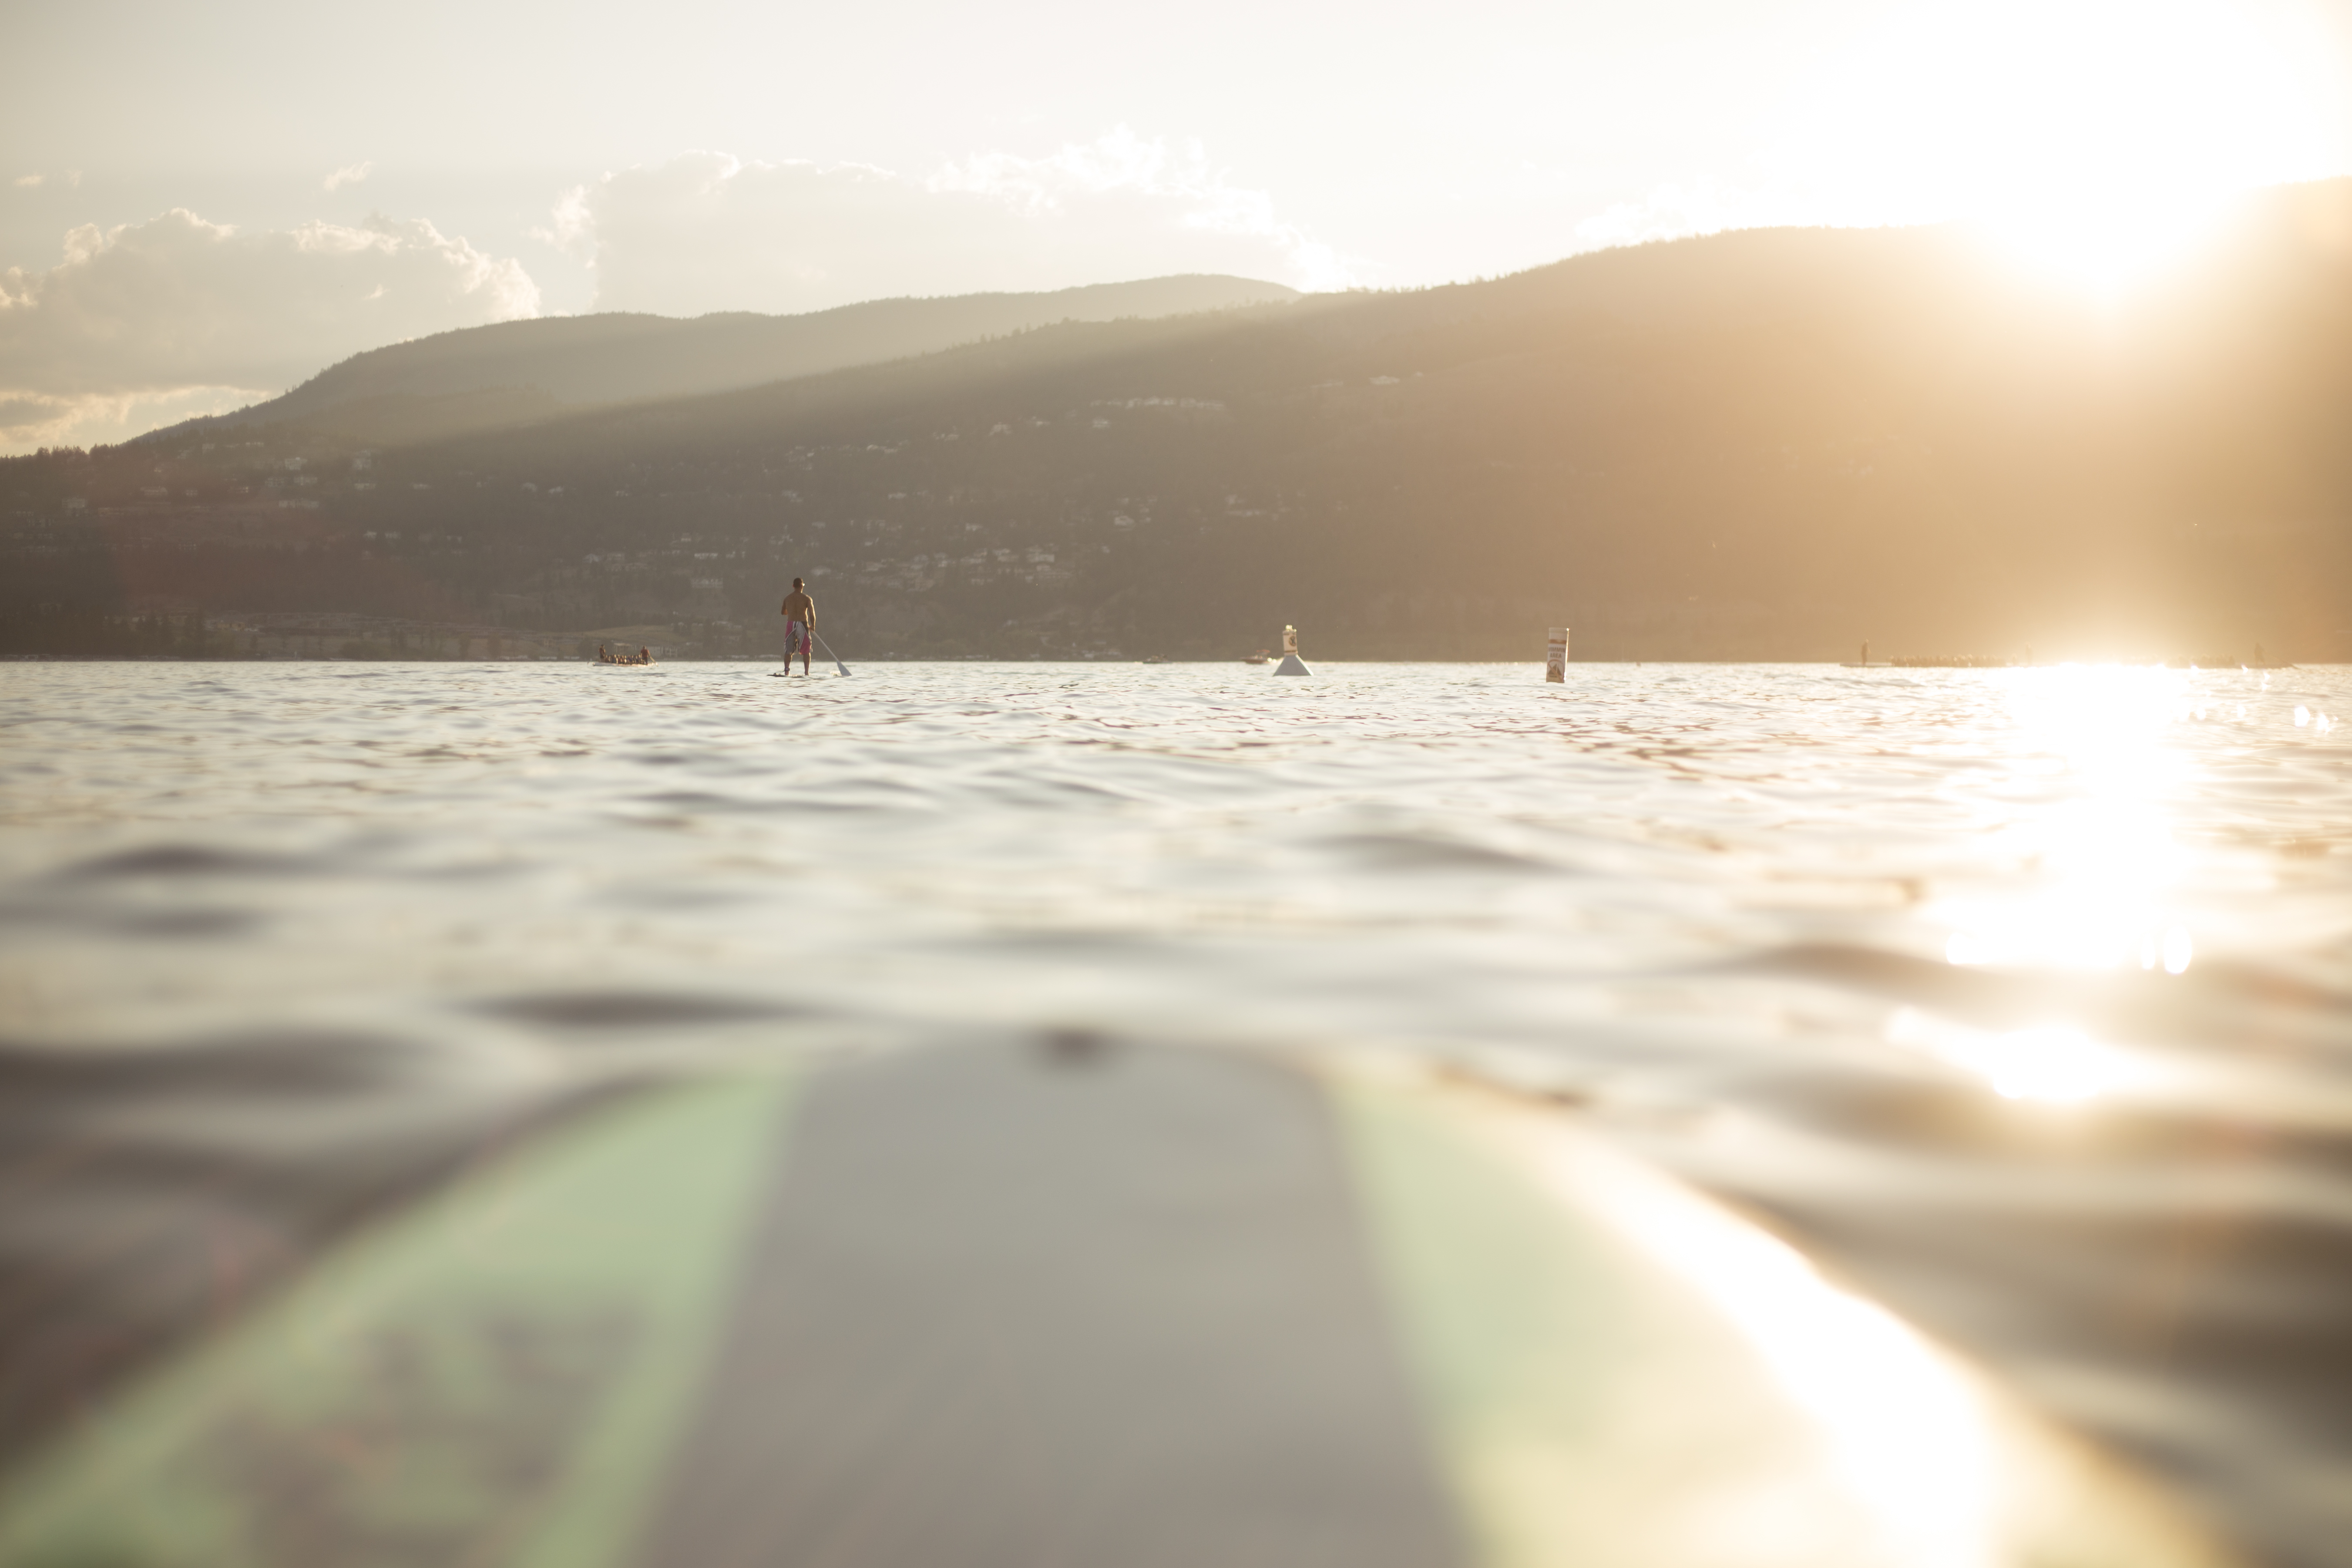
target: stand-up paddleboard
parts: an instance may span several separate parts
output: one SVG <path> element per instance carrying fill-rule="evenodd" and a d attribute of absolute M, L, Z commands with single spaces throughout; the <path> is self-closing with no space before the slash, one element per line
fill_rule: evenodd
<path fill-rule="evenodd" d="M 2078 1568 L 2212 1568 L 2227 1560 L 2137 1483 L 2034 1424 L 1890 1316 L 1830 1286 L 1779 1241 L 1579 1133 L 1560 1114 L 1425 1074 L 1067 1038 L 899 1052 L 663 1090 L 552 1135 L 376 1229 L 267 1306 L 57 1440 L 0 1495 L 0 1565 L 184 1568 L 436 1562 L 498 1568 L 708 1568 L 750 1561 L 877 1568 L 995 1562 L 1118 1563 L 1139 1542 L 1158 1560 L 1200 1566 L 1317 1560 L 1363 1568 L 1874 1568 L 2065 1563 Z"/>
<path fill-rule="evenodd" d="M 827 658 L 835 663 L 838 675 L 845 678 L 850 675 L 847 666 L 838 658 L 822 638 L 816 636 L 812 628 L 809 635 L 815 647 L 822 650 Z M 793 654 L 787 652 L 785 662 L 788 667 Z M 787 674 L 788 670 L 774 673 Z"/>

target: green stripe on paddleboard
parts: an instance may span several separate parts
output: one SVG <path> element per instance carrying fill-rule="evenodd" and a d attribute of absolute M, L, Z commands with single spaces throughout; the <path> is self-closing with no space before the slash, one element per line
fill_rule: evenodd
<path fill-rule="evenodd" d="M 593 1117 L 452 1188 L 335 1255 L 257 1317 L 117 1402 L 0 1494 L 0 1564 L 7 1568 L 299 1568 L 432 1563 L 438 1568 L 607 1568 L 627 1550 L 663 1479 L 674 1438 L 699 1391 L 731 1291 L 743 1233 L 767 1183 L 790 1081 L 771 1076 L 667 1091 Z"/>
<path fill-rule="evenodd" d="M 1587 1562 L 1625 1568 L 1654 1560 L 1625 1524 L 1692 1501 L 1690 1479 L 1747 1468 L 1741 1450 L 1766 1435 L 1673 1418 L 1689 1409 L 1719 1412 L 1709 1387 L 1751 1376 L 1738 1346 L 1615 1236 L 1536 1184 L 1523 1164 L 1431 1097 L 1344 1076 L 1334 1086 L 1407 1356 L 1417 1370 L 1448 1471 L 1489 1568 Z"/>
<path fill-rule="evenodd" d="M 1497 1108 L 1438 1087 L 1339 1072 L 1331 1083 L 1405 1357 L 1416 1370 L 1439 1452 L 1487 1568 L 1603 1564 L 1610 1568 L 1888 1568 L 1892 1565 L 2002 1563 L 2062 1568 L 2213 1568 L 2230 1559 L 2200 1529 L 2090 1450 L 2052 1433 L 1865 1306 L 1853 1305 L 1746 1223 L 1581 1141 L 1552 1117 Z M 1715 1267 L 1690 1268 L 1691 1247 L 1713 1248 Z"/>

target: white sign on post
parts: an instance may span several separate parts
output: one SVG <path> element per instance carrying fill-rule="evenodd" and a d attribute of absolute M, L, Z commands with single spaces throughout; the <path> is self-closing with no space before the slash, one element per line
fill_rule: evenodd
<path fill-rule="evenodd" d="M 1549 683 L 1562 683 L 1565 679 L 1565 668 L 1569 656 L 1570 631 L 1568 627 L 1554 627 L 1549 629 L 1545 678 Z"/>

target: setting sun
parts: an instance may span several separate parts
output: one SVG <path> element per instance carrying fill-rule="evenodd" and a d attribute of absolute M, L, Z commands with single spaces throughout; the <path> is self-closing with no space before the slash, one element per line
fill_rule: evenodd
<path fill-rule="evenodd" d="M 1981 230 L 1997 252 L 2021 268 L 2104 302 L 2114 303 L 2163 277 L 2214 239 L 2238 205 L 2234 193 L 2177 191 L 2135 199 L 2072 192 L 2018 205 L 1982 222 Z"/>
<path fill-rule="evenodd" d="M 1906 13 L 1840 63 L 1875 79 L 1869 88 L 1829 83 L 1850 108 L 1824 120 L 1804 158 L 1826 160 L 1832 135 L 1847 140 L 1843 162 L 1854 176 L 1847 205 L 1907 216 L 1969 218 L 2000 251 L 2028 268 L 2105 299 L 2127 293 L 2192 254 L 2251 187 L 2332 174 L 2348 132 L 2342 51 L 2313 10 L 2282 4 L 2178 0 L 2150 5 L 2084 0 L 2031 5 L 1999 1 L 1982 5 L 1936 5 Z"/>
<path fill-rule="evenodd" d="M 2018 74 L 2039 90 L 1994 135 L 2005 147 L 2013 187 L 1987 203 L 1985 220 L 2012 255 L 2092 292 L 2110 298 L 2149 281 L 2195 250 L 2235 205 L 2234 195 L 2252 185 L 2315 173 L 2341 130 L 2331 99 L 2315 75 L 2315 52 L 2297 26 L 2261 7 L 2188 0 L 2152 5 L 2095 3 L 2047 8 L 2035 60 Z"/>

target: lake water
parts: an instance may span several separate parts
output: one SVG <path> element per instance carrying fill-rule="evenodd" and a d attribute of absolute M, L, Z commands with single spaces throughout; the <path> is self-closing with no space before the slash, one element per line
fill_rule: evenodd
<path fill-rule="evenodd" d="M 1574 666 L 1563 686 L 1529 666 L 1333 666 L 1297 681 L 1239 666 L 872 665 L 803 681 L 759 666 L 89 664 L 13 664 L 0 686 L 0 1081 L 15 1102 L 0 1242 L 17 1284 L 1 1304 L 0 1457 L 26 1450 L 74 1397 L 221 1309 L 222 1280 L 282 1269 L 425 1168 L 566 1094 L 748 1051 L 1076 1030 L 1177 1043 L 1426 1053 L 1525 1090 L 1739 1205 L 2059 1419 L 2127 1453 L 2267 1563 L 2338 1563 L 2352 1515 L 2352 670 L 1853 670 L 1821 667 Z M 214 1228 L 200 1259 L 164 1258 L 193 1205 Z"/>

